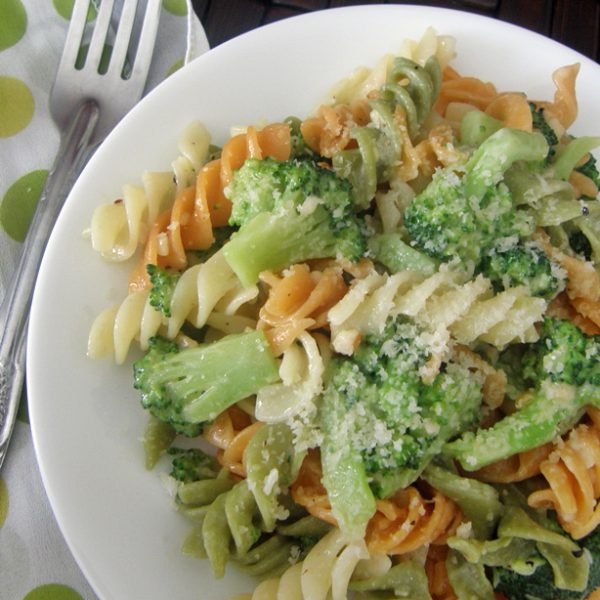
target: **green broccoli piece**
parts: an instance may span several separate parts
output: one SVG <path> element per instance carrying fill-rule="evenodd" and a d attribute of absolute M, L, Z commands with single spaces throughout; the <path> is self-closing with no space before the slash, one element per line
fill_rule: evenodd
<path fill-rule="evenodd" d="M 342 217 L 352 206 L 350 183 L 338 177 L 333 171 L 319 166 L 311 160 L 295 160 L 279 161 L 269 157 L 262 159 L 249 159 L 235 172 L 228 194 L 233 204 L 230 220 L 231 225 L 243 226 L 259 213 L 266 212 L 276 212 L 281 207 L 286 208 L 288 204 L 299 206 L 309 197 L 319 198 L 333 215 L 339 213 L 338 217 Z"/>
<path fill-rule="evenodd" d="M 548 145 L 548 152 L 546 157 L 546 161 L 550 161 L 556 152 L 555 147 L 559 142 L 559 140 L 553 128 L 548 123 L 546 120 L 543 107 L 538 108 L 532 101 L 529 104 L 532 116 L 532 123 L 533 129 L 541 133 L 544 137 Z"/>
<path fill-rule="evenodd" d="M 548 378 L 553 382 L 564 383 L 580 386 L 585 384 L 600 385 L 600 335 L 588 335 L 584 333 L 570 321 L 547 317 L 544 321 L 539 340 L 529 347 L 522 359 L 523 376 L 535 385 L 542 380 Z"/>
<path fill-rule="evenodd" d="M 564 289 L 565 281 L 557 275 L 558 271 L 542 249 L 532 244 L 520 244 L 505 251 L 498 251 L 483 256 L 479 268 L 482 274 L 491 280 L 496 291 L 498 292 L 508 288 L 522 285 L 527 287 L 532 295 L 550 299 Z"/>
<path fill-rule="evenodd" d="M 439 262 L 426 254 L 415 249 L 404 242 L 399 232 L 388 232 L 375 234 L 369 238 L 368 245 L 370 253 L 375 260 L 383 265 L 390 273 L 394 273 L 409 270 L 428 276 L 433 275 L 439 269 Z"/>
<path fill-rule="evenodd" d="M 152 307 L 159 311 L 167 318 L 171 316 L 171 311 L 170 307 L 174 289 L 180 277 L 180 272 L 172 272 L 162 269 L 156 265 L 149 264 L 145 267 L 150 278 L 151 286 L 149 293 L 149 302 Z"/>
<path fill-rule="evenodd" d="M 430 384 L 422 382 L 419 370 L 427 361 L 428 352 L 420 337 L 417 326 L 399 319 L 389 323 L 382 334 L 366 336 L 352 357 L 335 357 L 329 365 L 320 413 L 324 438 L 321 448 L 325 485 L 342 529 L 358 527 L 374 502 L 374 497 L 387 497 L 414 481 L 448 440 L 476 422 L 481 401 L 480 384 L 467 369 L 456 363 L 449 362 Z"/>
<path fill-rule="evenodd" d="M 521 358 L 525 380 L 532 385 L 532 395 L 521 408 L 497 422 L 492 428 L 465 433 L 462 437 L 446 445 L 444 453 L 459 460 L 465 470 L 472 471 L 510 456 L 539 446 L 550 441 L 570 428 L 580 417 L 586 405 L 600 406 L 600 367 L 598 361 L 600 350 L 600 336 L 588 336 L 571 323 L 562 320 L 547 318 L 544 323 L 540 339 L 529 347 Z"/>
<path fill-rule="evenodd" d="M 497 567 L 493 569 L 493 573 L 496 591 L 501 592 L 509 600 L 545 600 L 549 598 L 556 600 L 584 600 L 596 589 L 600 586 L 600 528 L 596 528 L 592 533 L 578 541 L 583 551 L 587 553 L 591 563 L 587 584 L 584 590 L 578 591 L 563 589 L 555 587 L 553 570 L 550 564 L 540 554 L 536 562 L 542 563 L 529 575 L 523 575 L 503 567 Z"/>
<path fill-rule="evenodd" d="M 292 264 L 310 259 L 343 256 L 355 262 L 366 252 L 366 225 L 354 213 L 351 185 L 327 169 L 322 168 L 310 161 L 283 161 L 267 158 L 262 160 L 250 159 L 235 173 L 229 194 L 233 204 L 231 222 L 241 227 L 222 248 L 228 263 L 245 286 L 253 285 L 257 280 L 260 272 L 266 270 L 280 270 Z"/>
<path fill-rule="evenodd" d="M 428 186 L 414 198 L 405 211 L 404 222 L 413 246 L 433 257 L 444 261 L 459 260 L 460 264 L 468 269 L 475 268 L 484 254 L 489 254 L 496 249 L 506 249 L 532 233 L 534 223 L 527 211 L 517 210 L 510 192 L 502 180 L 504 173 L 516 161 L 538 161 L 544 158 L 548 146 L 541 134 L 531 134 L 521 131 L 503 128 L 488 137 L 473 153 L 465 164 L 444 169 L 437 172 Z"/>
<path fill-rule="evenodd" d="M 152 338 L 149 350 L 145 356 L 134 363 L 134 388 L 142 392 L 142 406 L 157 418 L 168 423 L 179 433 L 189 436 L 196 436 L 201 432 L 204 423 L 213 419 L 221 412 L 236 402 L 255 393 L 260 387 L 279 381 L 278 364 L 262 331 L 253 331 L 243 334 L 229 335 L 215 342 L 180 350 L 177 345 L 161 338 Z"/>
<path fill-rule="evenodd" d="M 199 448 L 192 448 L 186 449 L 175 447 L 170 447 L 167 453 L 173 457 L 170 476 L 179 481 L 185 483 L 189 483 L 205 479 L 212 479 L 216 478 L 220 470 L 220 465 L 214 457 L 207 454 Z"/>

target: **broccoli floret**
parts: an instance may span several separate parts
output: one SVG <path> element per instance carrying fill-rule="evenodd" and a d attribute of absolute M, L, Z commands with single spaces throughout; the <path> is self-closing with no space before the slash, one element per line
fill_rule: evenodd
<path fill-rule="evenodd" d="M 366 336 L 352 357 L 336 357 L 330 362 L 320 415 L 325 438 L 321 446 L 325 486 L 343 528 L 357 527 L 374 502 L 373 497 L 386 497 L 414 481 L 447 440 L 473 424 L 477 418 L 481 400 L 480 384 L 467 369 L 456 363 L 448 363 L 431 383 L 424 383 L 418 371 L 426 363 L 428 353 L 417 326 L 397 319 L 390 322 L 382 334 Z M 357 505 L 364 508 L 358 515 Z"/>
<path fill-rule="evenodd" d="M 220 470 L 220 466 L 216 459 L 197 448 L 182 449 L 184 448 L 170 447 L 167 453 L 173 457 L 170 476 L 178 481 L 188 483 L 205 479 L 212 479 L 216 477 Z"/>
<path fill-rule="evenodd" d="M 366 225 L 354 213 L 350 183 L 310 161 L 281 161 L 268 158 L 262 160 L 250 159 L 235 173 L 229 193 L 233 204 L 231 222 L 241 226 L 222 250 L 228 263 L 244 285 L 253 285 L 258 279 L 258 274 L 265 270 L 280 270 L 292 264 L 310 259 L 343 256 L 351 260 L 357 260 L 366 252 Z"/>
<path fill-rule="evenodd" d="M 529 104 L 532 116 L 532 123 L 533 129 L 538 131 L 543 135 L 547 142 L 548 146 L 548 152 L 545 160 L 551 160 L 556 151 L 554 147 L 558 144 L 559 140 L 553 128 L 547 122 L 544 115 L 544 107 L 537 108 L 534 102 L 530 102 Z"/>
<path fill-rule="evenodd" d="M 592 533 L 578 541 L 583 551 L 588 552 L 591 561 L 587 585 L 584 591 L 575 591 L 557 588 L 554 584 L 554 576 L 552 568 L 546 560 L 539 556 L 540 564 L 531 575 L 521 575 L 509 569 L 501 567 L 494 568 L 495 591 L 501 592 L 508 600 L 545 600 L 549 598 L 556 600 L 584 600 L 596 589 L 600 586 L 600 528 L 596 528 Z"/>
<path fill-rule="evenodd" d="M 548 378 L 554 382 L 576 385 L 591 384 L 600 386 L 600 335 L 588 335 L 584 333 L 570 321 L 546 317 L 543 324 L 539 340 L 529 348 L 522 360 L 523 376 L 535 385 L 542 380 Z"/>
<path fill-rule="evenodd" d="M 482 256 L 496 249 L 506 249 L 515 245 L 522 238 L 531 234 L 534 224 L 531 217 L 524 211 L 516 209 L 511 194 L 502 180 L 504 172 L 517 160 L 540 161 L 545 155 L 548 146 L 541 134 L 532 134 L 511 129 L 503 128 L 487 138 L 464 165 L 442 169 L 435 174 L 430 184 L 418 195 L 406 209 L 404 219 L 405 226 L 414 246 L 431 256 L 446 261 L 457 260 L 468 269 L 476 267 Z"/>
<path fill-rule="evenodd" d="M 600 336 L 588 336 L 568 321 L 546 318 L 539 341 L 527 348 L 521 360 L 524 378 L 531 386 L 531 396 L 520 409 L 500 420 L 492 428 L 466 433 L 457 440 L 447 444 L 444 451 L 449 455 L 459 460 L 464 469 L 472 471 L 523 451 L 538 447 L 554 439 L 570 428 L 580 417 L 586 405 L 598 406 L 600 402 L 600 366 L 598 362 L 600 351 Z"/>
<path fill-rule="evenodd" d="M 261 212 L 273 212 L 289 204 L 301 206 L 307 197 L 319 198 L 332 214 L 340 213 L 339 217 L 348 212 L 352 205 L 350 182 L 340 178 L 331 170 L 318 166 L 315 162 L 308 160 L 295 160 L 279 161 L 269 157 L 262 159 L 249 159 L 235 172 L 228 194 L 233 204 L 230 221 L 233 225 L 243 226 Z"/>
<path fill-rule="evenodd" d="M 263 332 L 253 331 L 243 334 L 229 335 L 215 342 L 179 350 L 177 345 L 161 338 L 152 338 L 149 350 L 145 356 L 134 363 L 134 387 L 142 392 L 142 406 L 157 418 L 168 423 L 179 433 L 189 436 L 197 436 L 201 431 L 204 423 L 213 419 L 221 412 L 236 402 L 255 393 L 260 387 L 279 381 L 278 366 Z"/>
<path fill-rule="evenodd" d="M 170 308 L 173 292 L 180 277 L 180 272 L 172 272 L 162 269 L 156 265 L 149 264 L 145 267 L 150 278 L 151 286 L 148 298 L 151 306 L 162 313 L 167 318 L 171 316 L 171 312 Z"/>
<path fill-rule="evenodd" d="M 491 280 L 496 291 L 501 291 L 508 288 L 523 285 L 527 287 L 532 295 L 550 299 L 564 288 L 564 278 L 557 277 L 557 272 L 552 263 L 540 247 L 529 244 L 520 244 L 505 251 L 499 251 L 483 256 L 480 265 L 480 269 L 484 276 Z"/>

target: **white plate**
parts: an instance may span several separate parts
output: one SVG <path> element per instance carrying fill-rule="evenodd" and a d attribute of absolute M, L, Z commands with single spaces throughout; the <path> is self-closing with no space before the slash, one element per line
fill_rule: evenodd
<path fill-rule="evenodd" d="M 520 28 L 470 14 L 432 8 L 405 6 L 370 6 L 316 12 L 267 26 L 217 47 L 169 78 L 132 111 L 100 148 L 76 184 L 59 219 L 48 246 L 35 293 L 31 317 L 27 364 L 30 416 L 36 450 L 46 490 L 61 529 L 78 563 L 101 599 L 172 599 L 221 600 L 251 587 L 249 581 L 230 570 L 225 580 L 213 581 L 208 564 L 180 555 L 180 545 L 189 525 L 174 511 L 156 473 L 144 471 L 140 439 L 146 419 L 131 384 L 131 368 L 118 368 L 109 361 L 89 361 L 85 355 L 88 329 L 96 313 L 125 294 L 128 268 L 105 264 L 82 237 L 95 205 L 118 198 L 123 182 L 137 182 L 144 169 L 166 170 L 177 155 L 176 139 L 190 120 L 203 119 L 218 141 L 225 140 L 230 125 L 282 119 L 289 115 L 306 116 L 332 84 L 360 65 L 373 65 L 381 55 L 397 50 L 403 38 L 419 39 L 428 26 L 456 38 L 458 55 L 454 64 L 460 72 L 493 81 L 500 90 L 523 90 L 537 98 L 551 98 L 554 90 L 550 75 L 555 68 L 578 61 L 583 65 L 577 84 L 581 115 L 572 131 L 577 134 L 600 134 L 598 103 L 600 95 L 600 66 L 554 42 Z"/>

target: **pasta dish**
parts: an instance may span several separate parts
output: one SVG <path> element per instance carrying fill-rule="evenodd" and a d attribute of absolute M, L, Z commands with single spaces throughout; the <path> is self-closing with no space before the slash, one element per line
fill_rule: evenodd
<path fill-rule="evenodd" d="M 139 183 L 124 184 L 120 199 L 96 207 L 88 232 L 93 249 L 105 260 L 132 264 L 123 301 L 98 315 L 89 331 L 88 356 L 133 366 L 133 383 L 149 418 L 143 442 L 148 469 L 164 467 L 174 504 L 191 525 L 182 551 L 209 561 L 216 579 L 233 567 L 256 578 L 256 590 L 236 600 L 378 598 L 523 600 L 593 598 L 600 585 L 600 289 L 600 176 L 593 153 L 600 138 L 569 133 L 577 117 L 577 64 L 556 66 L 553 98 L 534 98 L 454 70 L 455 40 L 428 29 L 418 41 L 404 40 L 398 52 L 343 79 L 312 114 L 273 122 L 232 125 L 231 136 L 218 145 L 210 138 L 210 114 L 186 128 L 170 170 L 144 172 Z"/>

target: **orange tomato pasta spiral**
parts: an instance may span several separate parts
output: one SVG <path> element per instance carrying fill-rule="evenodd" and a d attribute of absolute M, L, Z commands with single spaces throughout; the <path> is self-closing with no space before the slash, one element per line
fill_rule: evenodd
<path fill-rule="evenodd" d="M 340 104 L 332 106 L 324 105 L 319 108 L 316 116 L 304 120 L 301 125 L 301 132 L 308 146 L 322 156 L 330 158 L 336 153 L 345 149 L 352 144 L 356 145 L 350 133 L 354 127 L 366 125 L 369 121 L 369 106 L 366 100 L 356 100 L 349 104 Z"/>
<path fill-rule="evenodd" d="M 590 422 L 581 424 L 574 428 L 563 443 L 558 444 L 548 458 L 540 464 L 540 470 L 548 484 L 547 488 L 531 493 L 528 498 L 529 505 L 535 508 L 554 509 L 561 526 L 576 539 L 580 539 L 595 529 L 600 522 L 600 505 L 597 501 L 600 496 L 600 410 L 591 407 L 587 410 Z"/>
<path fill-rule="evenodd" d="M 323 327 L 327 322 L 327 311 L 347 293 L 347 287 L 343 278 L 342 268 L 328 266 L 322 270 L 312 269 L 306 264 L 295 264 L 280 275 L 267 272 L 262 273 L 260 279 L 270 287 L 268 298 L 259 313 L 258 329 L 264 329 L 274 352 L 278 355 L 285 351 L 304 330 Z"/>
<path fill-rule="evenodd" d="M 227 225 L 232 206 L 225 194 L 225 190 L 232 180 L 234 171 L 240 168 L 248 158 L 261 159 L 268 156 L 281 160 L 289 159 L 291 143 L 289 124 L 273 123 L 259 130 L 251 126 L 243 133 L 230 138 L 223 147 L 220 158 L 210 161 L 201 168 L 196 178 L 195 186 L 188 186 L 178 194 L 172 207 L 158 216 L 150 230 L 142 258 L 130 277 L 129 290 L 136 291 L 148 287 L 149 279 L 145 269 L 147 264 L 180 270 L 187 266 L 186 250 L 205 249 L 211 246 L 214 240 L 212 228 Z"/>
<path fill-rule="evenodd" d="M 462 77 L 455 70 L 450 67 L 446 67 L 443 72 L 443 77 L 438 98 L 434 106 L 434 110 L 444 117 L 447 108 L 450 103 L 457 102 L 474 106 L 480 110 L 485 111 L 489 105 L 498 95 L 497 89 L 492 83 L 486 82 L 474 77 Z"/>
<path fill-rule="evenodd" d="M 370 555 L 388 554 L 393 555 L 405 554 L 430 544 L 444 544 L 447 538 L 455 532 L 463 517 L 462 513 L 457 505 L 438 491 L 432 490 L 431 499 L 426 498 L 414 484 L 406 488 L 398 491 L 391 498 L 377 501 L 377 510 L 368 523 L 365 538 Z M 304 460 L 296 481 L 291 485 L 291 493 L 295 502 L 305 507 L 310 514 L 332 524 L 337 525 L 326 491 L 321 481 L 322 473 L 318 451 L 310 450 Z"/>
<path fill-rule="evenodd" d="M 366 541 L 370 554 L 383 554 L 396 555 L 405 554 L 430 544 L 436 545 L 445 543 L 448 537 L 454 533 L 464 517 L 457 504 L 436 490 L 433 490 L 431 500 L 424 497 L 416 486 L 412 485 L 405 489 L 400 490 L 389 499 L 377 501 L 377 510 L 367 526 Z"/>
<path fill-rule="evenodd" d="M 473 478 L 492 483 L 508 483 L 519 482 L 530 478 L 540 474 L 540 466 L 548 457 L 552 451 L 553 447 L 551 442 L 540 447 L 517 454 L 495 463 L 489 465 L 477 471 L 470 474 Z"/>
<path fill-rule="evenodd" d="M 337 521 L 333 515 L 330 503 L 325 489 L 321 481 L 322 473 L 319 451 L 311 448 L 304 459 L 297 477 L 291 487 L 290 492 L 293 499 L 299 505 L 304 506 L 309 513 L 314 516 L 333 525 L 337 525 Z"/>
<path fill-rule="evenodd" d="M 446 560 L 448 552 L 448 547 L 444 545 L 433 545 L 429 547 L 424 567 L 428 582 L 429 590 L 432 600 L 458 600 L 450 583 L 446 566 Z"/>
<path fill-rule="evenodd" d="M 235 475 L 242 477 L 246 477 L 246 469 L 244 463 L 244 452 L 249 442 L 255 433 L 264 424 L 257 421 L 253 422 L 249 415 L 234 405 L 219 415 L 207 428 L 204 433 L 204 438 L 210 443 L 217 448 L 216 458 L 221 465 Z"/>

